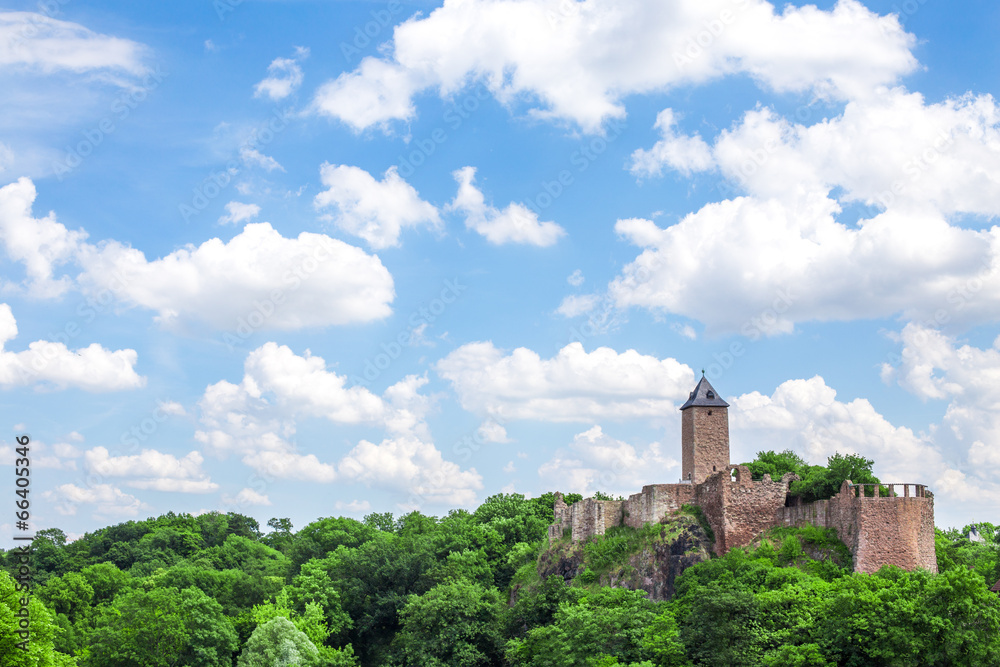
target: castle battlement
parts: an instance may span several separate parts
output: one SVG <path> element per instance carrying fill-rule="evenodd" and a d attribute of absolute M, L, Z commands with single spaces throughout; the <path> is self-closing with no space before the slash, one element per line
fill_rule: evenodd
<path fill-rule="evenodd" d="M 909 570 L 921 568 L 937 572 L 934 538 L 933 496 L 925 485 L 912 483 L 854 484 L 847 479 L 833 498 L 803 504 L 788 495 L 789 484 L 798 477 L 790 472 L 776 482 L 768 475 L 755 482 L 747 466 L 729 464 L 728 406 L 703 377 L 682 408 L 682 483 L 647 485 L 626 500 L 599 500 L 588 498 L 567 506 L 561 493 L 556 493 L 553 524 L 549 528 L 549 542 L 560 539 L 570 529 L 572 542 L 584 541 L 614 526 L 627 525 L 636 528 L 657 522 L 686 504 L 699 506 L 715 535 L 715 552 L 721 555 L 733 548 L 747 546 L 762 533 L 775 526 L 798 526 L 807 524 L 834 529 L 852 553 L 855 571 L 872 573 L 888 563 Z"/>

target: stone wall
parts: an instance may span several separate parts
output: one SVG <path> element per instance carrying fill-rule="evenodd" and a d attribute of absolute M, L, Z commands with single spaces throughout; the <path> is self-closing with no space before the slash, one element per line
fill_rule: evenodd
<path fill-rule="evenodd" d="M 715 552 L 721 556 L 733 548 L 748 545 L 761 533 L 775 525 L 777 512 L 784 507 L 789 483 L 796 476 L 788 474 L 778 481 L 773 481 L 768 474 L 760 481 L 753 481 L 747 466 L 732 466 L 713 475 L 696 489 L 696 501 L 715 533 Z M 736 479 L 732 479 L 730 470 L 734 471 Z"/>
<path fill-rule="evenodd" d="M 681 505 L 693 502 L 695 494 L 695 487 L 691 484 L 661 484 L 644 486 L 641 492 L 630 496 L 624 505 L 624 524 L 639 529 L 645 524 L 658 522 L 669 513 L 679 509 Z"/>
<path fill-rule="evenodd" d="M 795 475 L 788 474 L 776 482 L 766 475 L 762 481 L 753 481 L 746 466 L 732 466 L 711 476 L 703 484 L 670 484 L 648 485 L 625 501 L 603 501 L 589 498 L 568 506 L 557 492 L 554 507 L 555 521 L 549 528 L 549 541 L 561 539 L 565 528 L 570 528 L 573 542 L 584 541 L 622 523 L 635 528 L 658 521 L 684 504 L 699 505 L 715 534 L 715 552 L 721 555 L 734 548 L 748 545 L 763 532 L 776 525 L 800 526 L 805 524 L 834 529 L 853 554 L 855 572 L 872 572 L 889 563 L 910 570 L 921 568 L 937 572 L 934 539 L 933 496 L 921 485 L 886 485 L 894 490 L 895 496 L 878 496 L 878 485 L 853 485 L 846 480 L 837 495 L 828 500 L 786 507 L 787 489 Z"/>
<path fill-rule="evenodd" d="M 895 496 L 880 496 L 878 485 L 853 485 L 846 480 L 837 495 L 830 499 L 793 507 L 781 508 L 777 515 L 778 523 L 786 525 L 800 525 L 807 523 L 836 530 L 840 539 L 847 545 L 853 555 L 855 571 L 872 573 L 889 563 L 907 570 L 922 568 L 937 573 L 934 538 L 933 497 L 923 485 L 905 484 L 889 484 L 881 485 L 895 491 Z"/>

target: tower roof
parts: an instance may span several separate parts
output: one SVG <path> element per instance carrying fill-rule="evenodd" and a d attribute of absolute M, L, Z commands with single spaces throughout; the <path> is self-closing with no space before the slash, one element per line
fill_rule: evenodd
<path fill-rule="evenodd" d="M 680 410 L 684 410 L 691 407 L 729 407 L 729 404 L 722 400 L 704 375 L 691 393 L 688 400 L 681 406 Z"/>

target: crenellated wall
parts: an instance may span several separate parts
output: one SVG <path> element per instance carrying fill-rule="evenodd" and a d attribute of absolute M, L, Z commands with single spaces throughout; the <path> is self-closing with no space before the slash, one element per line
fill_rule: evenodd
<path fill-rule="evenodd" d="M 729 470 L 717 472 L 701 484 L 669 484 L 647 485 L 624 501 L 605 501 L 589 498 L 568 506 L 557 492 L 554 509 L 555 521 L 549 528 L 549 542 L 561 539 L 565 528 L 570 527 L 573 542 L 584 541 L 596 535 L 603 535 L 609 527 L 623 524 L 636 528 L 659 521 L 686 503 L 699 506 L 715 534 L 715 552 L 721 555 L 733 548 L 746 546 L 769 528 L 780 525 L 797 526 L 807 524 L 834 529 L 853 554 L 855 572 L 874 572 L 889 563 L 908 570 L 919 568 L 937 572 L 934 542 L 933 495 L 921 484 L 883 484 L 893 495 L 880 495 L 879 485 L 854 485 L 845 480 L 839 493 L 831 499 L 786 507 L 788 487 L 795 475 L 787 474 L 778 482 L 765 475 L 762 481 L 753 481 L 746 466 L 730 466 Z"/>
<path fill-rule="evenodd" d="M 933 495 L 921 484 L 874 484 L 854 485 L 847 479 L 833 498 L 793 507 L 782 507 L 776 517 L 779 524 L 796 526 L 806 523 L 836 530 L 840 539 L 847 545 L 853 556 L 855 571 L 872 573 L 889 564 L 908 570 L 921 568 L 937 573 L 937 565 L 934 541 Z M 889 495 L 882 495 L 880 487 L 889 490 Z"/>

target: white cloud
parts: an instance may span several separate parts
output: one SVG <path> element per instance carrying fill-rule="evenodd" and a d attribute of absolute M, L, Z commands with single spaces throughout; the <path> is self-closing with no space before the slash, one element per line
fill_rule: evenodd
<path fill-rule="evenodd" d="M 961 214 L 1000 216 L 1000 108 L 992 97 L 967 95 L 928 105 L 921 95 L 896 88 L 880 90 L 877 96 L 849 102 L 841 115 L 806 126 L 786 120 L 767 107 L 749 111 L 734 128 L 721 131 L 712 147 L 712 163 L 733 186 L 749 195 L 707 205 L 665 230 L 645 220 L 619 220 L 616 230 L 645 251 L 610 285 L 619 305 L 637 305 L 690 316 L 704 322 L 710 332 L 748 330 L 750 335 L 791 331 L 796 321 L 837 320 L 898 315 L 924 321 L 944 307 L 959 326 L 994 321 L 1000 301 L 999 229 L 978 230 L 952 219 Z M 841 214 L 841 205 L 859 202 L 884 211 L 869 219 L 852 220 Z M 666 163 L 654 159 L 647 172 Z M 975 286 L 975 299 L 966 296 L 970 286 Z"/>
<path fill-rule="evenodd" d="M 356 514 L 369 511 L 371 508 L 370 502 L 363 500 L 353 500 L 349 502 L 337 501 L 335 505 L 336 510 L 346 510 L 349 512 Z"/>
<path fill-rule="evenodd" d="M 390 120 L 408 120 L 416 115 L 411 96 L 421 87 L 414 80 L 414 75 L 404 68 L 370 57 L 365 57 L 355 72 L 344 72 L 336 80 L 325 83 L 317 90 L 312 107 L 317 113 L 336 118 L 349 125 L 357 132 L 374 125 L 385 127 Z"/>
<path fill-rule="evenodd" d="M 567 282 L 571 285 L 575 287 L 581 286 L 585 280 L 582 270 L 576 269 L 571 275 L 567 277 Z"/>
<path fill-rule="evenodd" d="M 30 460 L 33 467 L 60 470 L 77 470 L 76 462 L 72 459 L 79 456 L 79 452 L 70 452 L 68 456 L 64 456 L 67 452 L 66 448 L 74 449 L 69 445 L 60 443 L 51 447 L 42 441 L 35 439 L 31 440 Z M 0 445 L 0 464 L 12 466 L 20 455 L 16 453 L 16 445 Z"/>
<path fill-rule="evenodd" d="M 552 245 L 567 232 L 554 222 L 540 222 L 536 213 L 522 204 L 512 203 L 502 210 L 486 205 L 483 193 L 473 185 L 476 168 L 467 166 L 452 173 L 459 186 L 458 191 L 453 201 L 448 205 L 448 209 L 462 212 L 466 217 L 465 224 L 468 229 L 475 230 L 493 244 L 518 243 L 544 247 Z"/>
<path fill-rule="evenodd" d="M 513 460 L 511 460 L 502 468 L 503 472 L 510 474 L 516 472 L 516 467 Z"/>
<path fill-rule="evenodd" d="M 922 95 L 899 88 L 881 90 L 878 96 L 848 103 L 841 115 L 808 125 L 791 122 L 765 107 L 747 112 L 739 125 L 718 135 L 713 146 L 713 158 L 724 175 L 757 198 L 780 198 L 796 191 L 826 193 L 837 187 L 840 201 L 858 201 L 883 208 L 932 209 L 944 214 L 957 213 L 1000 214 L 1000 107 L 991 95 L 966 95 L 927 105 Z"/>
<path fill-rule="evenodd" d="M 240 149 L 240 158 L 245 164 L 258 166 L 269 172 L 277 170 L 284 172 L 284 167 L 277 162 L 273 157 L 265 155 L 255 148 L 245 146 Z"/>
<path fill-rule="evenodd" d="M 358 248 L 324 235 L 303 232 L 296 238 L 284 238 L 267 223 L 250 224 L 228 242 L 214 239 L 176 251 L 161 259 L 148 261 L 141 251 L 113 241 L 85 249 L 80 260 L 85 270 L 81 278 L 89 292 L 110 287 L 123 302 L 157 311 L 157 320 L 166 325 L 182 320 L 200 320 L 218 329 L 234 331 L 248 323 L 253 329 L 284 330 L 376 320 L 389 315 L 394 293 L 392 277 L 376 256 L 369 255 Z"/>
<path fill-rule="evenodd" d="M 709 147 L 700 136 L 678 136 L 675 131 L 676 118 L 673 110 L 668 108 L 659 113 L 654 126 L 661 131 L 662 137 L 650 150 L 638 149 L 631 156 L 630 172 L 642 176 L 660 175 L 665 164 L 686 175 L 710 169 L 714 163 Z"/>
<path fill-rule="evenodd" d="M 942 423 L 945 428 L 936 431 L 935 439 L 951 449 L 953 454 L 965 463 L 963 472 L 984 480 L 996 480 L 1000 474 L 1000 455 L 995 444 L 1000 440 L 1000 336 L 994 341 L 992 347 L 984 349 L 961 343 L 954 337 L 916 323 L 909 323 L 897 337 L 902 346 L 901 353 L 893 360 L 899 365 L 884 364 L 882 370 L 883 380 L 895 381 L 906 390 L 925 400 L 946 400 L 948 404 Z"/>
<path fill-rule="evenodd" d="M 87 236 L 83 230 L 71 231 L 56 220 L 56 215 L 52 211 L 44 218 L 33 218 L 31 209 L 37 195 L 34 184 L 28 178 L 21 178 L 15 182 L 0 188 L 0 234 L 7 256 L 12 260 L 23 264 L 27 281 L 27 292 L 31 297 L 50 298 L 59 296 L 71 287 L 73 281 L 67 276 L 55 277 L 55 268 L 72 262 Z M 5 290 L 13 289 L 11 285 L 4 285 Z"/>
<path fill-rule="evenodd" d="M 173 416 L 186 416 L 186 410 L 180 403 L 173 401 L 162 401 L 158 403 L 158 408 L 165 414 Z"/>
<path fill-rule="evenodd" d="M 891 209 L 853 227 L 835 220 L 840 205 L 823 195 L 809 194 L 792 203 L 743 197 L 707 205 L 664 230 L 647 219 L 618 220 L 616 231 L 643 250 L 608 287 L 618 307 L 637 306 L 674 313 L 704 322 L 708 334 L 737 331 L 752 338 L 793 331 L 795 322 L 884 317 L 899 313 L 908 318 L 925 319 L 950 303 L 970 282 L 982 280 L 983 289 L 954 319 L 992 321 L 1000 302 L 1000 228 L 982 232 L 952 226 L 932 211 L 903 212 Z"/>
<path fill-rule="evenodd" d="M 389 387 L 380 397 L 359 385 L 349 386 L 347 377 L 328 371 L 324 359 L 308 354 L 299 357 L 286 347 L 268 343 L 247 355 L 244 377 L 238 386 L 223 380 L 208 387 L 200 403 L 203 429 L 194 434 L 210 453 L 222 457 L 238 454 L 246 465 L 274 477 L 322 482 L 348 480 L 408 493 L 413 502 L 471 504 L 482 481 L 475 469 L 465 470 L 446 460 L 431 442 L 424 418 L 432 401 L 418 392 L 428 379 L 411 375 Z M 380 427 L 393 435 L 377 445 L 364 439 L 336 464 L 321 462 L 314 454 L 297 452 L 292 442 L 299 418 L 323 418 L 336 424 L 358 424 Z"/>
<path fill-rule="evenodd" d="M 625 496 L 638 492 L 644 484 L 649 483 L 650 470 L 664 471 L 676 469 L 676 475 L 680 476 L 679 461 L 663 454 L 661 444 L 655 441 L 641 451 L 626 442 L 618 440 L 604 433 L 600 425 L 596 425 L 588 430 L 576 435 L 568 448 L 557 450 L 553 457 L 539 468 L 539 474 L 550 487 L 557 487 L 569 492 L 577 492 L 589 497 L 596 491 Z"/>
<path fill-rule="evenodd" d="M 694 383 L 694 372 L 670 357 L 662 360 L 630 350 L 620 353 L 603 346 L 588 354 L 580 343 L 570 343 L 550 359 L 541 359 L 537 353 L 526 348 L 518 348 L 506 356 L 490 342 L 476 342 L 459 347 L 435 365 L 438 374 L 451 382 L 464 408 L 478 414 L 498 415 L 506 419 L 593 422 L 600 419 L 658 418 L 675 410 L 675 401 L 686 397 Z"/>
<path fill-rule="evenodd" d="M 275 101 L 283 99 L 294 93 L 302 83 L 303 75 L 299 62 L 308 56 L 310 50 L 299 47 L 297 51 L 297 58 L 277 58 L 270 63 L 267 70 L 268 76 L 254 86 L 254 97 L 266 97 Z"/>
<path fill-rule="evenodd" d="M 940 524 L 958 517 L 963 503 L 974 501 L 1000 508 L 1000 485 L 995 481 L 998 468 L 981 469 L 988 461 L 977 460 L 978 450 L 974 442 L 959 446 L 947 430 L 932 425 L 928 433 L 915 433 L 909 428 L 893 425 L 865 399 L 860 398 L 847 402 L 837 400 L 836 391 L 827 385 L 821 376 L 806 380 L 789 380 L 780 385 L 770 397 L 755 391 L 729 400 L 734 462 L 751 460 L 757 451 L 791 449 L 813 464 L 822 464 L 834 453 L 855 453 L 875 461 L 874 472 L 885 483 L 927 483 L 935 494 Z M 953 403 L 943 423 L 953 427 L 960 421 L 952 411 Z M 969 440 L 984 432 L 978 428 L 967 434 Z M 1000 424 L 995 416 L 983 424 Z M 997 373 L 991 369 L 980 380 Z"/>
<path fill-rule="evenodd" d="M 625 117 L 622 99 L 631 94 L 659 92 L 681 85 L 698 84 L 729 75 L 748 74 L 763 86 L 779 91 L 811 91 L 819 95 L 844 99 L 870 95 L 877 85 L 890 84 L 916 67 L 913 37 L 904 32 L 896 17 L 879 17 L 854 0 L 841 0 L 829 11 L 787 5 L 779 15 L 772 4 L 759 0 L 687 0 L 670 3 L 648 0 L 625 3 L 608 0 L 567 3 L 550 0 L 449 0 L 425 17 L 416 17 L 395 28 L 387 59 L 365 58 L 356 70 L 322 86 L 315 96 L 314 109 L 360 129 L 414 117 L 413 95 L 431 87 L 447 98 L 472 81 L 482 82 L 505 104 L 524 99 L 539 104 L 533 114 L 572 121 L 587 131 L 597 131 L 606 119 Z"/>
<path fill-rule="evenodd" d="M 202 469 L 203 457 L 199 452 L 193 451 L 180 459 L 171 454 L 167 454 L 151 449 L 142 450 L 140 454 L 128 456 L 111 456 L 105 447 L 96 447 L 84 453 L 85 462 L 89 471 L 101 476 L 134 478 L 125 483 L 135 488 L 190 493 L 206 493 L 217 489 L 218 485 L 212 482 Z"/>
<path fill-rule="evenodd" d="M 16 321 L 8 304 L 2 303 L 0 307 L 0 386 L 27 386 L 34 385 L 58 389 L 78 388 L 93 392 L 116 391 L 141 387 L 145 385 L 146 379 L 136 374 L 134 367 L 137 361 L 137 353 L 131 349 L 110 351 L 96 343 L 84 348 L 69 350 L 65 344 L 47 341 L 36 341 L 29 344 L 28 349 L 20 352 L 12 352 L 5 349 L 7 343 L 17 336 Z"/>
<path fill-rule="evenodd" d="M 444 460 L 439 450 L 432 444 L 413 436 L 404 435 L 399 437 L 385 439 L 379 445 L 363 440 L 343 458 L 338 468 L 339 473 L 345 478 L 388 489 L 405 489 L 409 493 L 405 503 L 416 508 L 426 503 L 468 507 L 476 502 L 476 491 L 483 488 L 482 478 L 473 467 L 464 471 L 455 463 Z"/>
<path fill-rule="evenodd" d="M 79 73 L 98 70 L 117 71 L 139 76 L 147 71 L 142 62 L 146 47 L 130 40 L 98 34 L 78 24 L 51 18 L 38 13 L 22 12 L 0 12 L 0 67 L 17 67 L 48 73 L 63 70 Z"/>
<path fill-rule="evenodd" d="M 437 208 L 425 201 L 421 200 L 416 190 L 399 176 L 395 167 L 390 167 L 385 173 L 381 181 L 377 181 L 367 172 L 357 167 L 324 163 L 320 170 L 321 180 L 327 189 L 315 196 L 314 203 L 317 209 L 333 207 L 337 213 L 328 217 L 339 229 L 364 239 L 372 248 L 379 249 L 398 246 L 400 232 L 405 227 L 428 226 L 435 229 L 441 225 Z"/>
<path fill-rule="evenodd" d="M 230 201 L 225 205 L 226 215 L 220 217 L 218 221 L 221 224 L 239 224 L 257 217 L 261 210 L 259 206 L 255 204 L 248 204 L 235 201 Z"/>
<path fill-rule="evenodd" d="M 0 236 L 9 257 L 25 265 L 28 293 L 36 296 L 55 297 L 75 285 L 70 276 L 55 277 L 55 266 L 74 263 L 83 269 L 76 279 L 76 287 L 104 299 L 106 289 L 124 303 L 157 311 L 157 320 L 166 325 L 182 321 L 201 321 L 221 330 L 284 330 L 372 321 L 389 315 L 395 294 L 392 277 L 377 256 L 325 235 L 303 232 L 296 238 L 284 238 L 267 223 L 251 223 L 226 243 L 217 238 L 180 249 L 150 262 L 140 250 L 110 239 L 95 245 L 85 243 L 86 232 L 70 232 L 51 215 L 38 221 L 30 216 L 36 192 L 32 181 L 23 179 L 0 189 Z"/>
<path fill-rule="evenodd" d="M 565 297 L 557 308 L 555 312 L 567 318 L 571 318 L 591 312 L 597 305 L 601 299 L 600 295 L 594 294 L 589 294 L 585 295 L 569 295 Z"/>
<path fill-rule="evenodd" d="M 478 437 L 483 441 L 489 443 L 505 443 L 510 442 L 505 427 L 493 419 L 486 419 L 480 425 L 477 430 Z"/>
<path fill-rule="evenodd" d="M 65 516 L 75 516 L 80 506 L 86 504 L 96 506 L 93 508 L 95 517 L 135 517 L 140 510 L 151 509 L 147 504 L 109 484 L 98 484 L 85 488 L 67 483 L 41 493 L 42 497 L 53 504 L 56 511 Z"/>
<path fill-rule="evenodd" d="M 262 494 L 250 488 L 245 487 L 233 497 L 224 494 L 222 497 L 223 504 L 227 506 L 235 506 L 239 507 L 248 506 L 271 506 L 272 503 L 266 494 Z"/>

